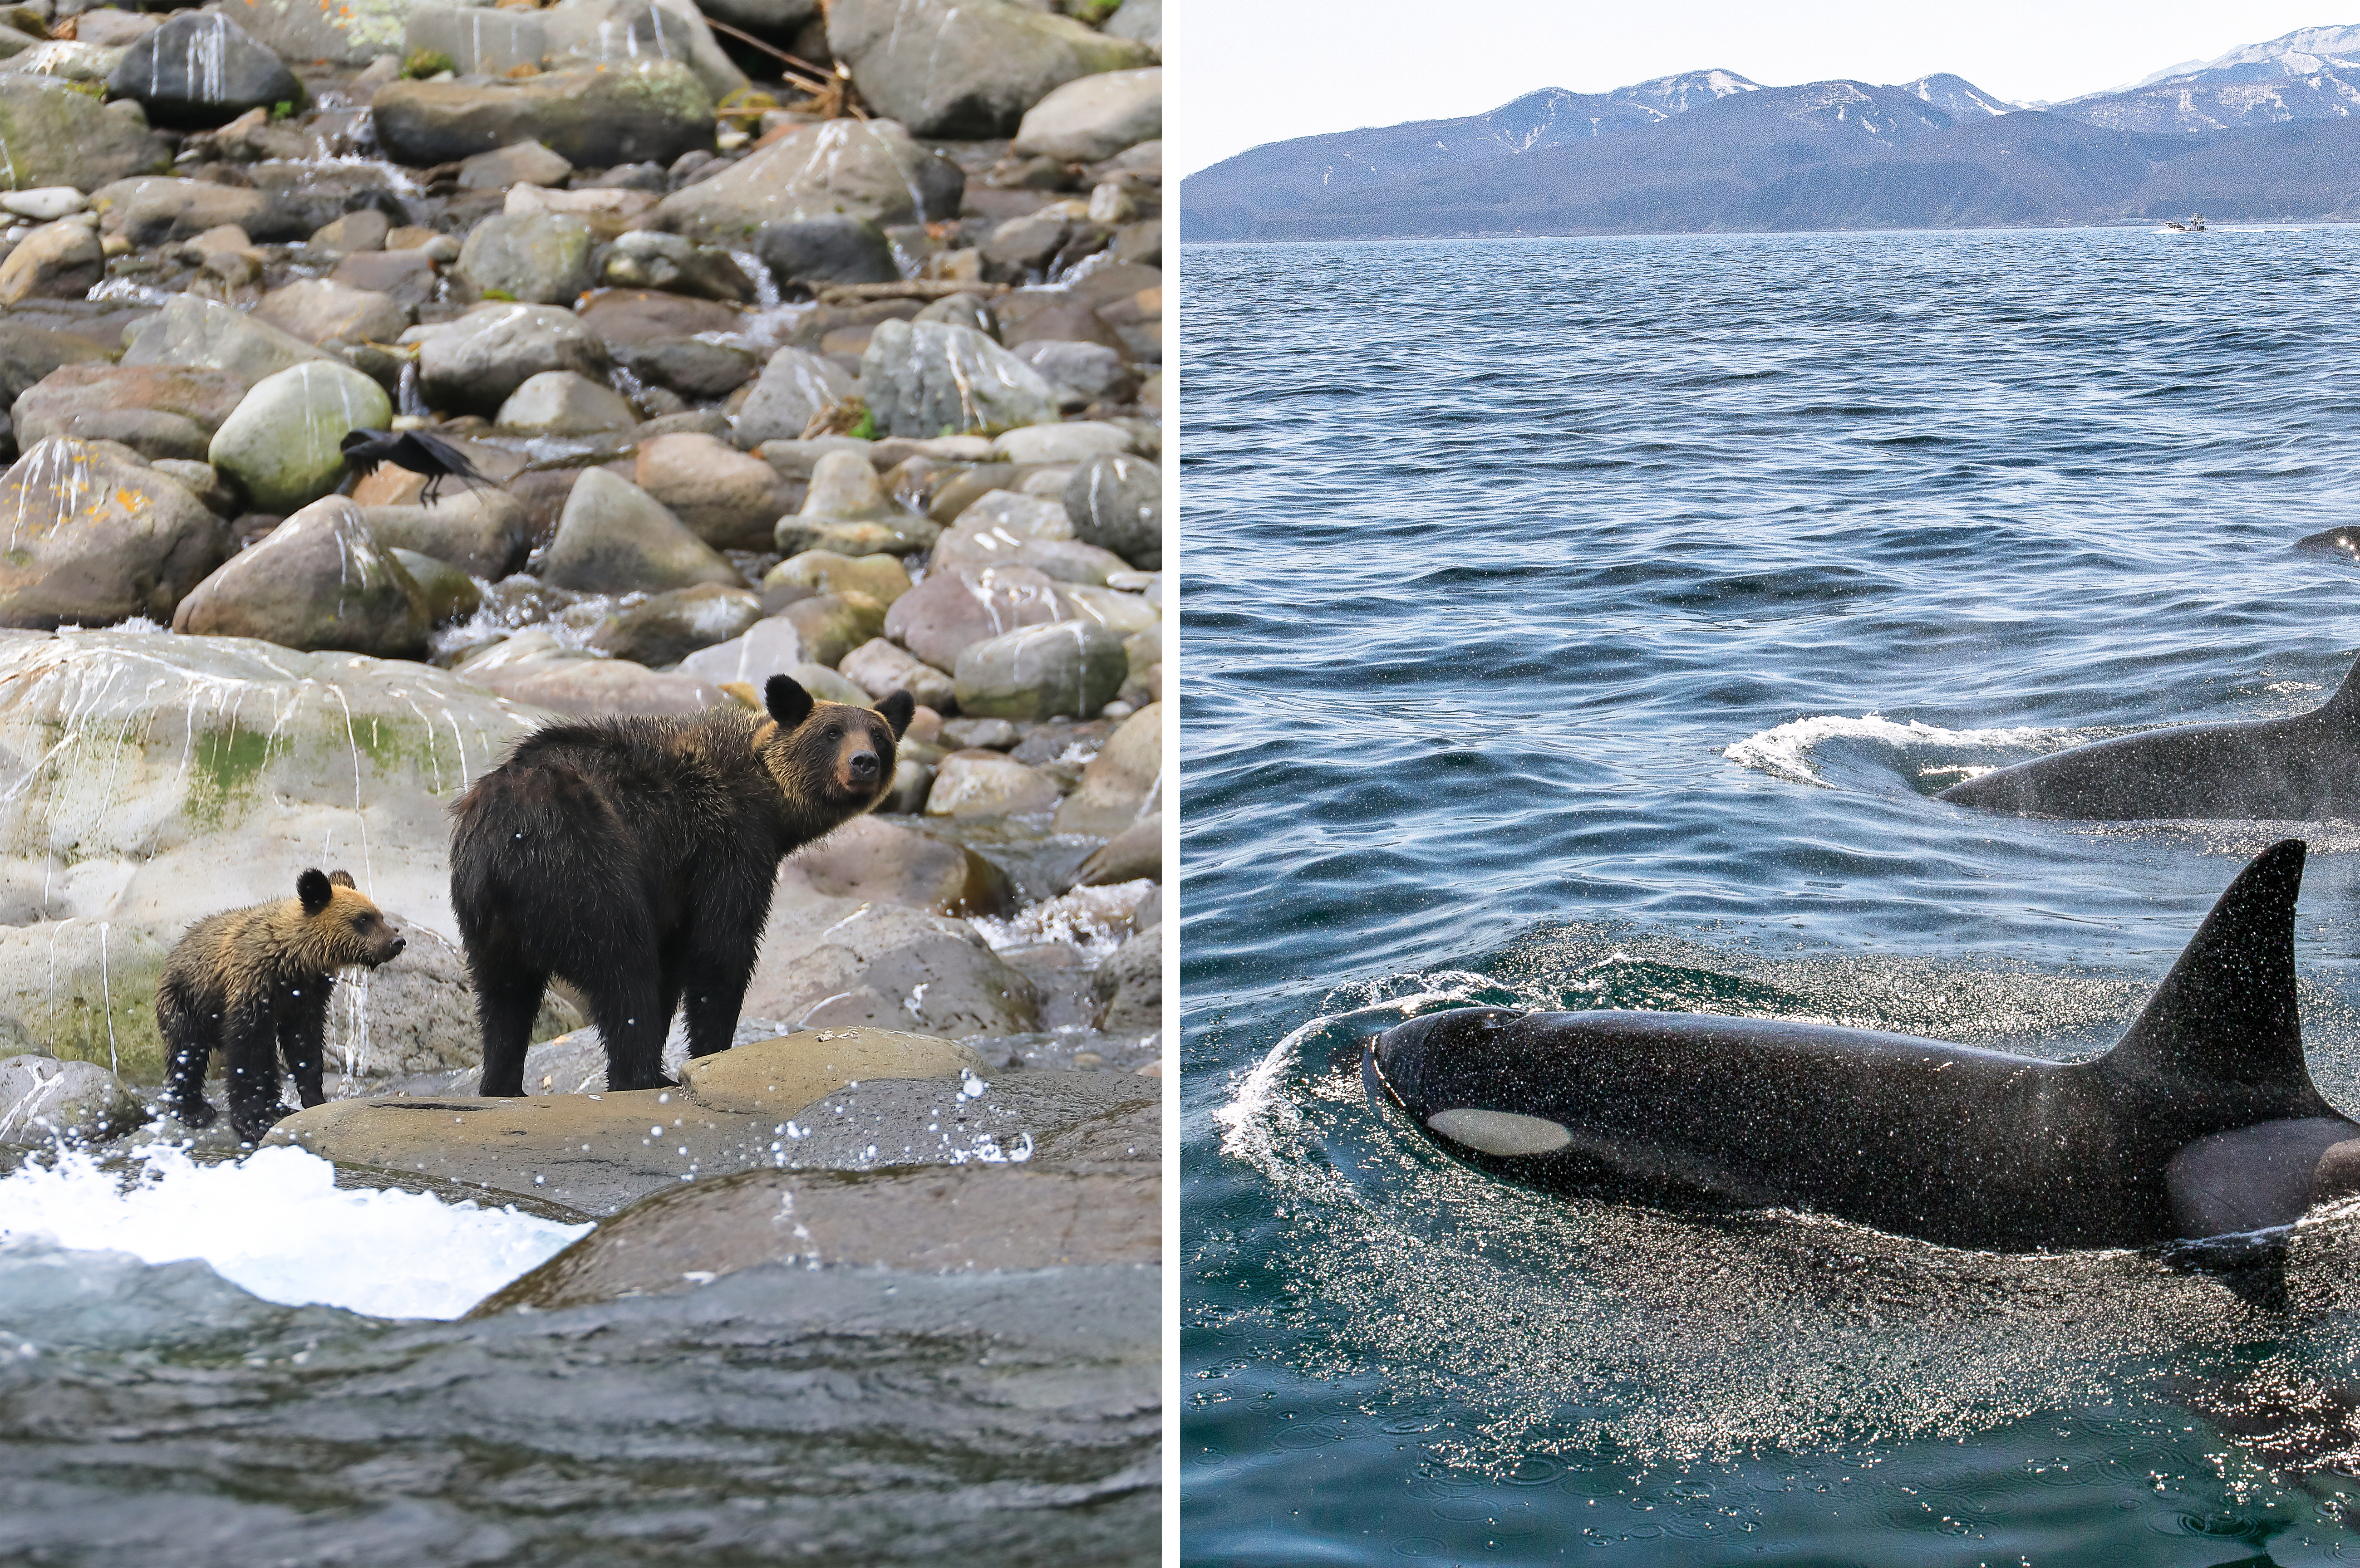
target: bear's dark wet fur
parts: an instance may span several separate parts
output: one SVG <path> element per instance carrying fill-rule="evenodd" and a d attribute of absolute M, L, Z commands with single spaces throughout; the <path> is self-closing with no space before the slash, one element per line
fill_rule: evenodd
<path fill-rule="evenodd" d="M 158 986 L 156 1015 L 168 1055 L 168 1104 L 178 1117 L 191 1127 L 207 1127 L 217 1117 L 202 1092 L 210 1053 L 221 1051 L 233 1127 L 242 1139 L 256 1140 L 288 1112 L 280 1105 L 280 1054 L 306 1107 L 322 1104 L 324 1022 L 338 968 L 376 966 L 399 954 L 407 941 L 341 869 L 329 876 L 314 868 L 300 874 L 296 897 L 208 916 L 192 925 L 169 953 Z"/>
<path fill-rule="evenodd" d="M 663 1086 L 661 1054 L 673 1012 L 685 1004 L 691 1055 L 707 1055 L 730 1046 L 783 856 L 881 802 L 892 786 L 896 745 L 915 707 L 909 694 L 897 691 L 873 710 L 814 700 L 788 676 L 773 676 L 765 689 L 767 717 L 744 709 L 554 724 L 531 735 L 457 802 L 452 856 L 453 901 L 474 984 L 484 1043 L 482 1094 L 519 1095 L 531 1023 L 552 975 L 583 992 L 606 1046 L 610 1090 Z"/>

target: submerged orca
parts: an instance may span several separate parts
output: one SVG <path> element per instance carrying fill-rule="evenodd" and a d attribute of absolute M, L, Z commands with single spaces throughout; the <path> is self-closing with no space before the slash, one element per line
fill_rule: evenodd
<path fill-rule="evenodd" d="M 2291 1223 L 2315 1202 L 2360 1191 L 2360 1125 L 2334 1111 L 2314 1087 L 2304 1061 L 2295 993 L 2292 923 L 2306 846 L 2290 839 L 2268 848 L 2234 878 L 2123 1040 L 2097 1058 L 2070 1064 L 1907 1036 L 1776 1020 L 1627 1011 L 1536 1013 L 1475 1007 L 1421 1016 L 1375 1038 L 1366 1068 L 1446 1152 L 1491 1173 L 1536 1188 L 1678 1207 L 1806 1209 L 1948 1245 L 2005 1250 L 2136 1246 Z"/>
<path fill-rule="evenodd" d="M 2311 820 L 2360 818 L 2360 661 L 2321 707 L 2294 717 L 2179 726 L 2115 737 L 1994 770 L 1939 791 L 1938 800 L 1988 810 L 2075 819 L 2237 819 Z"/>

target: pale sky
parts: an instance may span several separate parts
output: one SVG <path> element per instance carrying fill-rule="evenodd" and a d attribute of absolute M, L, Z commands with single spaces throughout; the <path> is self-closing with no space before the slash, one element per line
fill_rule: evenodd
<path fill-rule="evenodd" d="M 1887 0 L 1810 0 L 1801 5 L 1713 0 L 1179 0 L 1167 7 L 1168 161 L 1185 174 L 1262 143 L 1358 127 L 1478 114 L 1544 86 L 1591 93 L 1677 71 L 1721 67 L 1769 86 L 1841 77 L 1888 84 L 1948 71 L 2007 101 L 2056 100 L 2115 87 L 2186 60 L 2204 60 L 2303 27 L 2345 24 L 2354 15 L 2311 4 L 2251 0 L 2232 5 L 2180 0 L 1983 0 L 1975 5 L 1899 6 Z"/>

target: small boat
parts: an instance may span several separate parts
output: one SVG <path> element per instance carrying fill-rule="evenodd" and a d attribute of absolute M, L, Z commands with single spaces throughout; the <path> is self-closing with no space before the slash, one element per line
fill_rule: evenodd
<path fill-rule="evenodd" d="M 2165 228 L 2166 232 L 2196 233 L 2206 232 L 2207 225 L 2202 213 L 2193 213 L 2186 223 L 2171 220 L 2166 220 Z"/>

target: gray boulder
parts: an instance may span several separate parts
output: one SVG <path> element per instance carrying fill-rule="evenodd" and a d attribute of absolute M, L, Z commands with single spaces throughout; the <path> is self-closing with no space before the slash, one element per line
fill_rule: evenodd
<path fill-rule="evenodd" d="M 114 355 L 108 345 L 71 330 L 56 330 L 0 317 L 0 406 L 12 405 L 24 392 L 66 365 L 110 361 Z M 32 444 L 19 437 L 19 445 Z"/>
<path fill-rule="evenodd" d="M 461 164 L 457 182 L 462 190 L 503 190 L 519 184 L 545 187 L 563 186 L 574 171 L 571 162 L 535 141 L 526 141 L 466 158 Z"/>
<path fill-rule="evenodd" d="M 756 254 L 781 284 L 861 283 L 898 281 L 901 277 L 889 239 L 875 223 L 847 212 L 766 224 L 755 244 Z"/>
<path fill-rule="evenodd" d="M 1142 571 L 1161 571 L 1160 474 L 1155 463 L 1130 453 L 1098 454 L 1078 465 L 1064 490 L 1063 501 L 1076 539 L 1112 551 Z"/>
<path fill-rule="evenodd" d="M 918 703 L 940 711 L 947 709 L 956 696 L 953 681 L 942 671 L 922 662 L 888 639 L 875 638 L 847 654 L 839 662 L 838 672 L 866 691 L 872 700 L 881 701 L 897 690 L 907 691 Z"/>
<path fill-rule="evenodd" d="M 855 379 L 835 362 L 805 350 L 786 346 L 772 355 L 736 417 L 735 435 L 739 447 L 750 450 L 769 441 L 798 441 L 815 416 L 854 393 Z"/>
<path fill-rule="evenodd" d="M 140 323 L 130 339 L 121 362 L 125 365 L 162 365 L 227 371 L 251 386 L 282 370 L 305 363 L 337 363 L 314 346 L 224 305 L 186 293 L 173 296 L 161 310 Z"/>
<path fill-rule="evenodd" d="M 0 72 L 0 163 L 5 163 L 8 187 L 16 191 L 68 185 L 88 192 L 116 180 L 168 169 L 173 158 L 169 147 L 143 125 L 107 111 L 99 100 L 58 77 L 21 72 Z"/>
<path fill-rule="evenodd" d="M 1101 1006 L 1094 1027 L 1110 1034 L 1145 1034 L 1161 1032 L 1163 1000 L 1162 984 L 1163 965 L 1162 930 L 1159 925 L 1129 936 L 1092 975 L 1093 989 Z"/>
<path fill-rule="evenodd" d="M 433 506 L 392 506 L 363 507 L 364 521 L 379 542 L 436 558 L 486 582 L 499 582 L 524 565 L 534 538 L 530 517 L 521 503 L 497 488 L 469 488 L 441 494 Z"/>
<path fill-rule="evenodd" d="M 1057 420 L 1056 395 L 1037 372 L 979 332 L 946 323 L 887 321 L 876 325 L 862 357 L 860 386 L 878 429 L 891 435 L 921 438 L 978 430 L 991 432 Z"/>
<path fill-rule="evenodd" d="M 979 138 L 1011 135 L 1029 110 L 1057 87 L 1078 77 L 1153 65 L 1154 50 L 1134 40 L 1107 37 L 1069 17 L 1030 10 L 1004 0 L 838 0 L 828 11 L 828 43 L 836 60 L 848 64 L 855 82 L 867 102 L 919 135 Z"/>
<path fill-rule="evenodd" d="M 591 636 L 592 648 L 654 669 L 676 664 L 697 651 L 743 636 L 763 617 L 759 599 L 750 591 L 710 583 L 657 594 L 608 617 Z"/>
<path fill-rule="evenodd" d="M 252 109 L 304 102 L 302 84 L 275 53 L 220 12 L 182 12 L 130 44 L 107 80 L 109 93 L 138 102 L 151 125 L 181 129 L 218 126 Z"/>
<path fill-rule="evenodd" d="M 698 537 L 718 549 L 765 550 L 771 544 L 775 522 L 786 509 L 784 482 L 770 464 L 709 435 L 683 431 L 640 441 L 634 474 L 635 482 Z"/>
<path fill-rule="evenodd" d="M 710 583 L 743 589 L 744 578 L 727 560 L 699 539 L 644 491 L 602 468 L 585 471 L 569 496 L 541 572 L 543 581 L 563 588 L 597 593 L 657 592 Z"/>
<path fill-rule="evenodd" d="M 1065 620 L 1070 614 L 1049 577 L 1030 568 L 1008 567 L 933 573 L 890 606 L 884 623 L 884 635 L 937 670 L 955 670 L 959 656 L 968 646 L 1025 627 Z"/>
<path fill-rule="evenodd" d="M 738 247 L 768 224 L 845 214 L 883 224 L 949 220 L 958 210 L 966 177 L 956 165 L 924 149 L 901 126 L 890 121 L 836 120 L 798 128 L 719 174 L 678 191 L 655 208 L 654 225 L 710 244 Z"/>
<path fill-rule="evenodd" d="M 147 1105 L 115 1074 L 93 1062 L 25 1054 L 0 1060 L 0 1145 L 96 1143 L 134 1131 L 152 1118 Z M 11 1017 L 12 1032 L 22 1037 L 25 1028 Z"/>
<path fill-rule="evenodd" d="M 1095 403 L 1127 403 L 1136 395 L 1140 379 L 1134 368 L 1115 350 L 1098 343 L 1052 339 L 1025 342 L 1011 352 L 1033 369 L 1051 386 L 1062 411 L 1074 412 Z"/>
<path fill-rule="evenodd" d="M 688 0 L 563 0 L 541 15 L 549 59 L 554 63 L 576 62 L 628 69 L 650 60 L 674 61 L 688 68 L 716 103 L 749 88 L 749 80 L 719 46 L 695 5 Z"/>
<path fill-rule="evenodd" d="M 1011 147 L 1018 155 L 1042 155 L 1069 162 L 1098 163 L 1137 144 L 1161 138 L 1161 69 L 1107 71 L 1081 77 L 1055 88 L 1025 114 Z"/>
<path fill-rule="evenodd" d="M 0 626 L 50 629 L 63 624 L 103 626 L 137 615 L 168 622 L 179 603 L 228 554 L 227 527 L 182 485 L 123 454 L 69 437 L 42 440 L 0 476 L 0 510 L 13 519 L 11 549 L 0 560 Z"/>
<path fill-rule="evenodd" d="M 541 14 L 535 10 L 486 8 L 438 4 L 418 6 L 409 13 L 399 55 L 404 59 L 423 52 L 442 55 L 452 60 L 455 76 L 500 78 L 519 66 L 541 67 L 548 50 Z"/>
<path fill-rule="evenodd" d="M 29 299 L 82 299 L 104 276 L 105 259 L 96 225 L 84 215 L 79 214 L 37 227 L 0 261 L 0 306 L 14 305 Z"/>
<path fill-rule="evenodd" d="M 685 656 L 680 672 L 716 685 L 742 681 L 761 689 L 770 675 L 787 672 L 806 659 L 801 636 L 793 622 L 781 615 L 758 620 L 738 636 Z"/>
<path fill-rule="evenodd" d="M 525 140 L 537 140 L 578 167 L 597 168 L 644 160 L 670 163 L 687 151 L 711 147 L 715 124 L 712 96 L 687 67 L 665 60 L 635 67 L 596 67 L 551 71 L 513 82 L 399 81 L 377 91 L 370 107 L 377 136 L 389 155 L 406 165 L 447 163 Z"/>
<path fill-rule="evenodd" d="M 1140 821 L 1160 800 L 1162 712 L 1160 703 L 1149 703 L 1123 722 L 1085 768 L 1080 784 L 1058 809 L 1054 832 L 1112 839 Z"/>
<path fill-rule="evenodd" d="M 246 382 L 226 372 L 158 365 L 115 365 L 99 362 L 63 365 L 16 398 L 12 413 L 18 442 L 25 448 L 58 436 L 121 442 L 151 459 L 202 460 L 214 433 L 246 394 Z"/>
<path fill-rule="evenodd" d="M 299 279 L 267 293 L 249 316 L 314 346 L 333 338 L 349 344 L 395 342 L 410 323 L 410 312 L 387 293 L 354 288 L 327 278 Z M 371 213 L 383 225 L 383 215 Z"/>
<path fill-rule="evenodd" d="M 497 292 L 519 302 L 544 304 L 570 303 L 591 286 L 590 254 L 594 238 L 587 224 L 578 218 L 558 212 L 500 214 L 480 222 L 465 239 L 456 269 L 457 277 L 479 297 Z"/>
<path fill-rule="evenodd" d="M 1102 30 L 1109 36 L 1137 41 L 1160 49 L 1161 40 L 1162 0 L 1123 0 L 1115 15 L 1103 25 Z"/>
<path fill-rule="evenodd" d="M 380 55 L 401 55 L 408 18 L 414 7 L 414 0 L 341 0 L 333 5 L 322 5 L 318 0 L 240 0 L 235 14 L 244 29 L 282 59 L 299 61 L 326 60 L 348 66 L 366 65 Z"/>
<path fill-rule="evenodd" d="M 495 421 L 501 430 L 533 435 L 573 435 L 627 429 L 639 423 L 637 413 L 626 399 L 607 386 L 570 371 L 545 371 L 528 378 L 503 402 Z"/>
<path fill-rule="evenodd" d="M 505 304 L 480 308 L 422 341 L 419 356 L 421 388 L 432 406 L 492 414 L 529 377 L 548 370 L 570 370 L 595 378 L 605 376 L 608 360 L 603 344 L 568 310 L 545 305 Z"/>
<path fill-rule="evenodd" d="M 143 176 L 110 182 L 92 191 L 92 209 L 100 215 L 103 233 L 120 235 L 136 248 L 150 248 L 174 241 L 192 239 L 212 230 L 232 226 L 251 236 L 275 229 L 272 199 L 261 191 L 192 180 Z"/>
<path fill-rule="evenodd" d="M 956 699 L 963 714 L 1038 720 L 1059 715 L 1090 719 L 1117 693 L 1129 671 L 1122 637 L 1090 620 L 1072 620 L 1023 628 L 971 644 L 957 655 L 955 671 Z"/>
<path fill-rule="evenodd" d="M 644 289 L 729 301 L 752 301 L 758 290 L 735 259 L 725 251 L 697 245 L 682 235 L 650 230 L 633 230 L 618 237 L 610 248 L 603 267 L 602 281 L 610 287 Z"/>
<path fill-rule="evenodd" d="M 290 517 L 259 543 L 234 557 L 182 600 L 172 618 L 173 630 L 180 634 L 256 637 L 298 650 L 339 649 L 382 658 L 415 659 L 423 653 L 431 623 L 429 606 L 416 582 L 368 531 L 359 508 L 345 497 L 329 496 Z"/>
<path fill-rule="evenodd" d="M 480 610 L 485 599 L 483 585 L 464 571 L 434 557 L 395 546 L 388 546 L 391 554 L 416 583 L 426 603 L 431 625 L 440 626 L 467 618 Z"/>
<path fill-rule="evenodd" d="M 348 466 L 339 443 L 353 430 L 388 429 L 393 410 L 384 389 L 373 379 L 347 365 L 323 362 L 295 365 L 258 381 L 213 436 L 206 459 L 217 471 L 235 479 L 260 511 L 286 515 L 334 490 Z"/>

